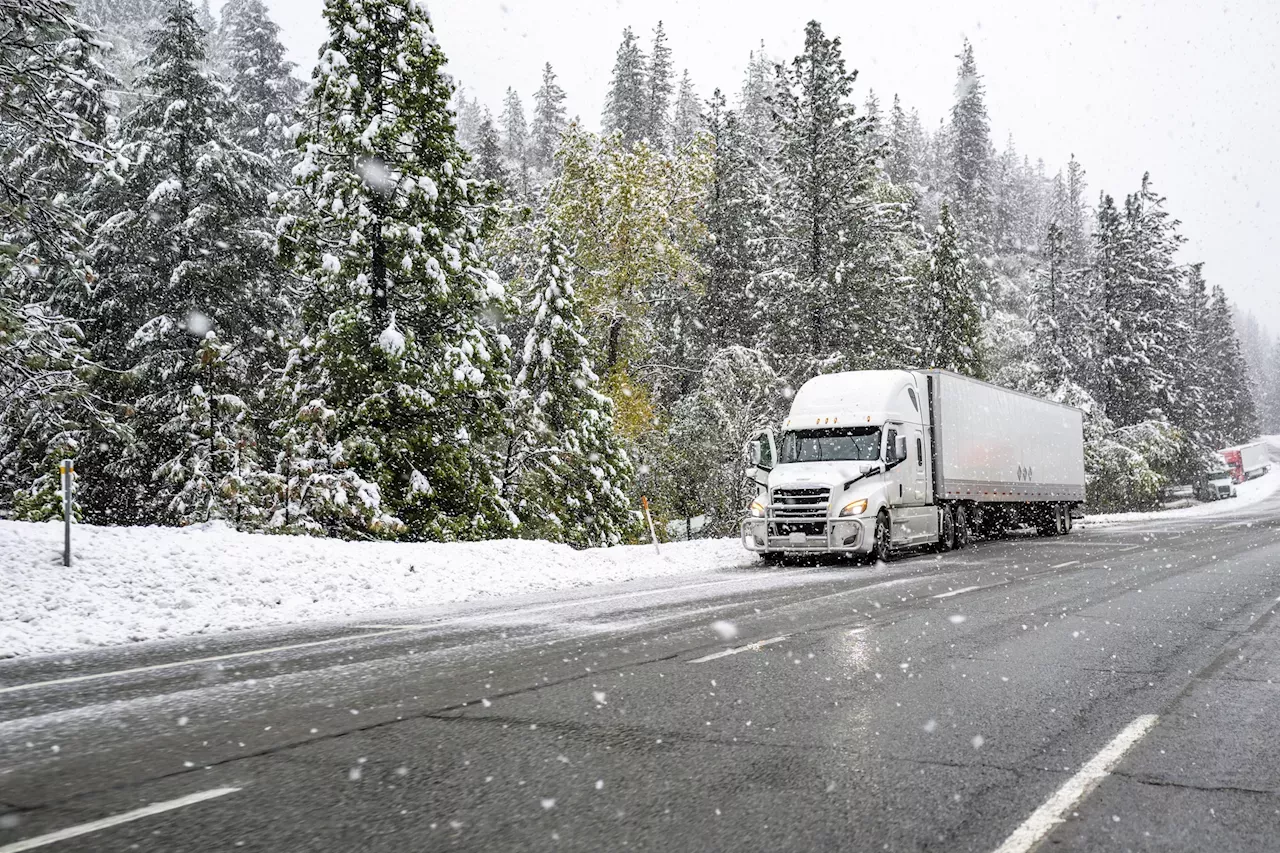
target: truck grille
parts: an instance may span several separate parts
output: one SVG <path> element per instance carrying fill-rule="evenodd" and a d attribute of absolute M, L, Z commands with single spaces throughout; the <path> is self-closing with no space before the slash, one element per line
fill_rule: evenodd
<path fill-rule="evenodd" d="M 815 521 L 827 519 L 830 496 L 830 488 L 825 486 L 819 487 L 805 487 L 779 488 L 772 491 L 772 515 L 775 520 Z"/>

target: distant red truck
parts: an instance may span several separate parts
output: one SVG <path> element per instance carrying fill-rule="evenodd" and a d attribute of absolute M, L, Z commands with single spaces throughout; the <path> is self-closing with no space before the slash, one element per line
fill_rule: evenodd
<path fill-rule="evenodd" d="M 1270 459 L 1263 445 L 1259 443 L 1254 443 L 1225 449 L 1218 451 L 1230 469 L 1233 482 L 1238 484 L 1266 473 L 1270 466 Z"/>

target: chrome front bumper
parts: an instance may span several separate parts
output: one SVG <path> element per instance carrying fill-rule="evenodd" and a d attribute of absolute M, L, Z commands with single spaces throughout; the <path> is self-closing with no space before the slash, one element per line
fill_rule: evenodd
<path fill-rule="evenodd" d="M 780 525 L 796 525 L 796 518 L 750 518 L 742 520 L 740 528 L 743 545 L 748 550 L 759 553 L 768 552 L 799 553 L 867 553 L 870 549 L 870 539 L 861 520 L 849 518 L 835 519 L 824 519 L 820 524 L 823 529 L 817 533 L 796 533 L 778 534 L 775 529 Z"/>

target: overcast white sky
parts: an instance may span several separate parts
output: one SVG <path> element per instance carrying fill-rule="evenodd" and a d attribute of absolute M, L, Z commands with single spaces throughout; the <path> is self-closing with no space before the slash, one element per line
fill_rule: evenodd
<path fill-rule="evenodd" d="M 677 69 L 688 67 L 701 97 L 718 87 L 737 92 L 749 52 L 763 41 L 768 55 L 782 61 L 798 53 L 806 21 L 817 18 L 828 34 L 841 36 L 848 65 L 859 70 L 859 101 L 871 86 L 886 104 L 896 91 L 932 127 L 949 110 L 960 39 L 971 39 L 985 84 L 995 143 L 1001 148 L 1011 132 L 1019 151 L 1044 158 L 1052 175 L 1074 151 L 1087 170 L 1091 199 L 1102 189 L 1120 198 L 1137 187 L 1147 169 L 1189 239 L 1183 258 L 1206 262 L 1206 276 L 1280 333 L 1280 294 L 1275 260 L 1280 240 L 1280 0 L 897 0 L 891 3 L 807 0 L 437 0 L 431 6 L 435 27 L 455 78 L 497 112 L 506 86 L 514 86 L 528 104 L 544 62 L 551 61 L 568 95 L 569 111 L 597 127 L 620 31 L 630 24 L 646 43 L 657 20 L 664 20 Z M 308 73 L 325 35 L 320 0 L 268 0 L 294 60 Z"/>

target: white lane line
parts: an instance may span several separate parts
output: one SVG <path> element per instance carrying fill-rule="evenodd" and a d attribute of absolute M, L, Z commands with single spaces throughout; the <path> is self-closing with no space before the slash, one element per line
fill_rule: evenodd
<path fill-rule="evenodd" d="M 994 853 L 1027 853 L 1049 834 L 1065 817 L 1119 762 L 1126 752 L 1157 724 L 1159 716 L 1151 714 L 1141 716 L 1131 722 L 1015 830 Z"/>
<path fill-rule="evenodd" d="M 128 812 L 71 827 L 9 844 L 0 848 L 0 853 L 18 853 L 105 829 L 111 827 L 237 792 L 240 788 L 228 787 L 214 789 L 163 802 L 153 804 Z"/>
<path fill-rule="evenodd" d="M 741 647 L 728 649 L 707 655 L 702 657 L 689 662 L 695 664 L 703 663 L 744 652 L 757 650 L 766 645 L 772 644 L 786 640 L 788 636 L 784 635 L 760 641 Z"/>
<path fill-rule="evenodd" d="M 964 593 L 974 591 L 981 588 L 978 586 L 970 586 L 931 596 L 933 599 L 944 599 Z"/>
<path fill-rule="evenodd" d="M 304 643 L 249 650 L 193 659 L 187 659 L 120 670 L 0 687 L 0 695 L 39 688 L 103 679 L 113 677 L 226 660 L 268 654 L 273 652 L 307 648 L 344 641 L 355 640 L 400 633 L 410 630 L 417 630 L 417 625 L 355 635 L 349 635 Z"/>
<path fill-rule="evenodd" d="M 1079 560 L 1073 560 L 1049 567 L 1052 569 L 1058 569 L 1063 568 L 1081 563 Z"/>

